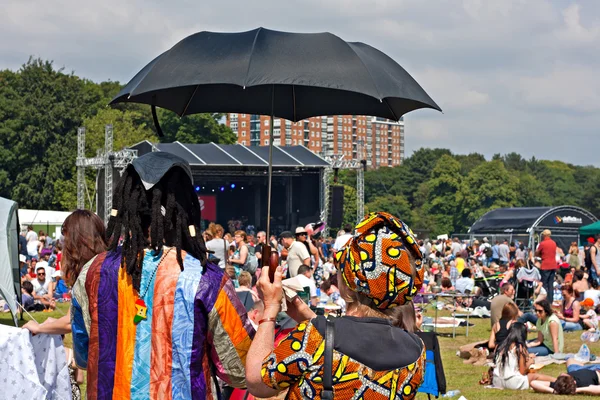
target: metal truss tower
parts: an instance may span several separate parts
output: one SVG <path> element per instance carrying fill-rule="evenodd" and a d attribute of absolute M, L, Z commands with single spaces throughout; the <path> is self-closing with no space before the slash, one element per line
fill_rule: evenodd
<path fill-rule="evenodd" d="M 118 169 L 121 175 L 127 166 L 137 157 L 137 150 L 125 149 L 115 152 L 113 150 L 113 129 L 112 125 L 105 125 L 105 144 L 103 150 L 98 150 L 96 157 L 88 158 L 85 157 L 85 127 L 78 128 L 78 149 L 76 162 L 77 170 L 77 209 L 85 208 L 94 209 L 98 212 L 100 199 L 94 202 L 98 188 L 94 187 L 94 196 L 90 196 L 85 177 L 85 168 L 92 168 L 98 171 L 104 170 L 104 198 L 102 199 L 104 207 L 104 221 L 108 222 L 112 208 L 113 192 L 113 168 Z"/>

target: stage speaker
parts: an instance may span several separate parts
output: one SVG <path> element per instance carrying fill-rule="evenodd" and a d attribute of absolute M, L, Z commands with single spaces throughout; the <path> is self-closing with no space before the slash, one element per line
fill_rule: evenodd
<path fill-rule="evenodd" d="M 328 218 L 327 223 L 329 227 L 333 229 L 337 229 L 342 226 L 343 216 L 344 190 L 344 186 L 330 186 L 329 191 L 330 189 L 329 198 L 330 201 L 328 209 Z"/>

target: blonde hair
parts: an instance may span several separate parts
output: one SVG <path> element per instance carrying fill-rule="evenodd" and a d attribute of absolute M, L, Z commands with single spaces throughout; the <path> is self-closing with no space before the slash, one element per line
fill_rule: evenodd
<path fill-rule="evenodd" d="M 239 276 L 238 278 L 238 282 L 240 286 L 252 287 L 252 277 L 250 273 L 246 271 L 242 271 Z"/>
<path fill-rule="evenodd" d="M 217 224 L 213 222 L 211 222 L 208 227 L 207 230 L 211 234 L 213 238 L 221 237 L 222 239 L 224 232 L 224 228 L 219 224 Z"/>

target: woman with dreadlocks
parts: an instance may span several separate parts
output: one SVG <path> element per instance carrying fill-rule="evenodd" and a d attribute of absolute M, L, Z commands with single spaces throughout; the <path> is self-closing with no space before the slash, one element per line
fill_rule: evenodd
<path fill-rule="evenodd" d="M 216 375 L 231 387 L 245 387 L 244 368 L 245 358 L 254 332 L 232 284 L 217 264 L 207 259 L 207 252 L 200 228 L 200 205 L 192 184 L 192 176 L 188 165 L 183 159 L 167 153 L 153 152 L 138 158 L 126 169 L 115 191 L 115 200 L 107 230 L 108 251 L 99 255 L 79 273 L 78 283 L 86 288 L 76 302 L 87 305 L 72 320 L 82 326 L 90 337 L 85 356 L 76 359 L 87 359 L 87 398 L 142 399 L 170 398 L 201 399 L 210 398 L 218 388 Z"/>

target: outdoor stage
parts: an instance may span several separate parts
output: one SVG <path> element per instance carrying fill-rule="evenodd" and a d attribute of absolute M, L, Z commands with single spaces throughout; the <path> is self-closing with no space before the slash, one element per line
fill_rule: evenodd
<path fill-rule="evenodd" d="M 229 220 L 244 220 L 244 226 L 253 225 L 256 231 L 265 228 L 267 211 L 267 186 L 268 146 L 250 147 L 235 145 L 164 143 L 153 144 L 144 140 L 130 148 L 138 151 L 138 157 L 153 150 L 169 152 L 181 157 L 188 161 L 192 169 L 194 184 L 202 206 L 202 217 L 205 222 L 216 222 L 228 229 Z M 273 187 L 271 232 L 276 233 L 319 220 L 324 206 L 324 192 L 326 188 L 324 178 L 324 170 L 330 166 L 324 159 L 302 146 L 273 147 Z"/>

